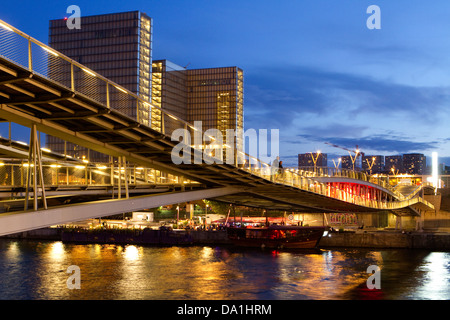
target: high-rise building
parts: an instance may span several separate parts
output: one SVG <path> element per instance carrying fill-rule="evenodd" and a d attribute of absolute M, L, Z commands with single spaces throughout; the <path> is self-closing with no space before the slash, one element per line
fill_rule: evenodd
<path fill-rule="evenodd" d="M 362 166 L 361 162 L 364 155 L 363 153 L 359 153 L 356 155 L 346 155 L 341 157 L 341 168 L 343 169 L 352 170 L 354 169 L 355 171 L 360 170 Z"/>
<path fill-rule="evenodd" d="M 389 156 L 385 156 L 385 169 L 384 171 L 389 174 L 396 173 L 394 174 L 400 173 L 404 173 L 403 166 L 403 156 L 401 155 L 393 155 Z"/>
<path fill-rule="evenodd" d="M 424 154 L 412 153 L 410 154 L 403 154 L 403 166 L 404 172 L 410 174 L 423 175 L 426 167 L 426 158 Z"/>
<path fill-rule="evenodd" d="M 152 60 L 152 18 L 138 11 L 81 17 L 81 29 L 68 29 L 64 19 L 51 20 L 49 42 L 50 46 L 114 82 L 124 87 L 160 108 L 188 122 L 201 121 L 203 131 L 213 128 L 218 129 L 222 132 L 224 144 L 231 145 L 226 139 L 226 129 L 243 130 L 243 71 L 236 67 L 229 67 L 198 69 L 188 69 L 165 60 Z M 179 123 L 163 116 L 160 109 L 141 104 L 138 109 L 133 105 L 115 103 L 110 106 L 169 136 Z M 63 141 L 55 137 L 47 136 L 47 146 L 54 151 L 81 158 L 83 155 L 91 161 L 105 161 L 105 156 L 96 152 Z M 83 79 L 88 75 L 81 72 L 79 76 L 75 77 L 75 88 L 92 96 L 95 86 Z M 242 136 L 236 138 L 236 146 L 240 151 L 243 145 Z M 116 101 L 114 96 L 109 92 L 111 101 Z M 65 71 L 70 75 L 70 69 Z"/>
<path fill-rule="evenodd" d="M 49 26 L 49 45 L 56 50 L 138 95 L 145 100 L 150 101 L 151 93 L 152 25 L 152 19 L 142 12 L 136 11 L 81 17 L 80 23 L 81 29 L 68 29 L 65 19 L 51 20 Z M 146 125 L 150 124 L 150 107 L 145 104 L 137 104 L 119 103 L 121 92 L 114 93 L 110 92 L 111 107 L 124 113 Z M 76 90 L 94 97 L 98 90 L 95 84 L 89 81 L 89 74 L 80 71 L 74 77 Z M 47 136 L 47 144 L 52 150 L 63 153 L 64 148 L 64 142 L 58 138 Z M 67 143 L 67 154 L 78 156 L 87 153 L 87 149 Z M 90 159 L 94 158 L 99 153 L 91 152 Z M 58 72 L 64 72 L 64 67 L 59 65 Z M 66 72 L 70 75 L 70 69 L 66 67 Z M 65 77 L 69 82 L 71 77 Z"/>
<path fill-rule="evenodd" d="M 154 60 L 152 66 L 152 103 L 190 123 L 201 120 L 203 132 L 209 129 L 217 129 L 221 131 L 224 143 L 233 144 L 226 141 L 226 130 L 243 130 L 243 71 L 237 67 L 225 67 L 198 69 L 187 69 L 166 60 Z M 165 133 L 170 135 L 170 130 L 177 129 L 169 127 L 170 121 L 162 121 L 159 109 L 154 108 L 151 117 L 152 127 L 160 128 L 164 125 Z M 243 146 L 240 137 L 237 141 L 237 146 Z"/>
<path fill-rule="evenodd" d="M 385 163 L 385 157 L 381 155 L 364 155 L 362 158 L 362 170 L 367 172 L 371 174 L 381 173 L 384 171 Z"/>
<path fill-rule="evenodd" d="M 306 153 L 304 154 L 298 154 L 298 166 L 299 168 L 304 167 L 315 167 L 313 166 L 320 167 L 328 167 L 327 154 L 321 153 Z"/>
<path fill-rule="evenodd" d="M 167 60 L 154 60 L 152 63 L 152 104 L 186 121 L 188 118 L 188 106 L 187 83 L 187 72 L 186 68 L 177 65 Z M 172 127 L 173 122 L 168 119 L 164 119 L 162 115 L 161 110 L 157 108 L 153 108 L 151 112 L 151 127 L 159 131 L 162 131 L 164 126 L 164 132 L 172 132 L 177 127 Z"/>

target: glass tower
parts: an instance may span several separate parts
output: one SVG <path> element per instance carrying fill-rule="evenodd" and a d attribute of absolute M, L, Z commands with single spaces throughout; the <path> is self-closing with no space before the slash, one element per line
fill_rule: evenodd
<path fill-rule="evenodd" d="M 222 133 L 224 144 L 235 144 L 226 140 L 226 133 L 228 129 L 236 131 L 243 130 L 243 71 L 237 67 L 226 67 L 195 69 L 187 69 L 165 60 L 153 60 L 152 103 L 157 106 L 171 113 L 192 124 L 196 121 L 201 121 L 203 131 L 210 129 L 218 129 Z M 170 135 L 170 131 L 177 128 L 168 128 L 166 122 L 162 120 L 159 110 L 155 108 L 151 113 L 152 127 L 161 129 L 164 124 L 165 133 Z M 237 134 L 236 147 L 242 151 L 242 137 Z"/>
<path fill-rule="evenodd" d="M 122 86 L 150 102 L 151 93 L 152 23 L 152 19 L 145 14 L 137 11 L 119 13 L 81 17 L 81 29 L 68 29 L 65 19 L 51 20 L 49 24 L 49 45 L 56 50 L 91 69 L 108 79 Z M 148 105 L 140 104 L 138 109 L 133 105 L 120 102 L 120 93 L 109 98 L 118 100 L 110 106 L 146 125 L 150 125 L 150 109 Z M 95 97 L 95 88 L 80 75 L 75 77 L 75 87 L 78 91 Z M 64 141 L 55 137 L 47 136 L 47 146 L 54 151 L 64 153 Z M 87 149 L 67 143 L 66 150 L 67 154 L 76 157 L 87 156 Z M 93 161 L 97 156 L 103 159 L 106 157 L 95 152 L 91 152 L 89 156 Z"/>

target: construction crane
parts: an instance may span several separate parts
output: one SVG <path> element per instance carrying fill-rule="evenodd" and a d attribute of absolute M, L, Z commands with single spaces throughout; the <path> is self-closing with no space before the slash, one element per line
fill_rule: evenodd
<path fill-rule="evenodd" d="M 351 150 L 340 146 L 338 145 L 327 142 L 324 143 L 332 146 L 336 148 L 339 148 L 345 150 L 349 152 L 352 152 L 358 155 L 358 154 L 362 154 L 361 153 L 359 150 L 358 145 L 356 145 L 356 149 L 355 150 Z"/>
<path fill-rule="evenodd" d="M 356 149 L 355 150 L 351 150 L 347 148 L 334 144 L 327 142 L 324 143 L 327 144 L 336 148 L 342 149 L 347 151 L 349 152 L 353 167 L 353 172 L 355 169 L 355 162 L 359 155 L 364 156 L 364 153 L 361 153 L 358 147 L 358 145 L 356 145 Z M 355 155 L 353 158 L 352 153 L 356 154 Z"/>

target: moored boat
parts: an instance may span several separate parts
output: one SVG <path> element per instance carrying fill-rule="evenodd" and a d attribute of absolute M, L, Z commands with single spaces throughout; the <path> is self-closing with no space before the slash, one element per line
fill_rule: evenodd
<path fill-rule="evenodd" d="M 234 245 L 246 247 L 258 247 L 296 249 L 309 249 L 316 248 L 324 233 L 328 228 L 324 226 L 310 227 L 282 225 L 269 225 L 271 226 L 257 227 L 227 227 L 227 233 L 228 237 Z"/>

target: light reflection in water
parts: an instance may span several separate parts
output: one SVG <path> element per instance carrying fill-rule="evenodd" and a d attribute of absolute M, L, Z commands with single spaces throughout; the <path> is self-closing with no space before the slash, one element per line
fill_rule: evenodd
<path fill-rule="evenodd" d="M 139 250 L 136 246 L 132 245 L 130 245 L 125 247 L 124 256 L 126 260 L 131 261 L 139 259 Z"/>
<path fill-rule="evenodd" d="M 0 299 L 206 299 L 210 300 L 249 299 L 263 300 L 268 299 L 358 299 L 372 298 L 397 299 L 450 299 L 450 253 L 391 250 L 323 250 L 312 252 L 285 252 L 214 247 L 145 247 L 133 245 L 81 245 L 58 242 L 0 241 Z M 382 288 L 380 294 L 369 292 L 364 286 L 369 274 L 365 273 L 368 265 L 377 264 L 381 269 Z M 70 265 L 78 265 L 81 271 L 81 290 L 69 290 L 65 284 L 69 275 L 65 272 Z"/>
<path fill-rule="evenodd" d="M 448 293 L 450 286 L 450 254 L 445 252 L 431 252 L 424 260 L 423 265 L 418 268 L 418 272 L 424 273 L 423 285 L 419 288 L 418 293 L 421 297 L 421 299 L 428 300 L 444 300 L 448 299 L 449 293 Z"/>

